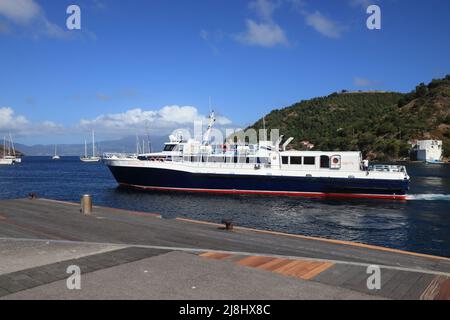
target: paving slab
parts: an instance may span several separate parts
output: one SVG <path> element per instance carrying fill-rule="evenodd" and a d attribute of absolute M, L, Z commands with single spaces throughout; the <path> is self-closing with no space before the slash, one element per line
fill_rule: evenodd
<path fill-rule="evenodd" d="M 123 245 L 70 243 L 57 243 L 37 241 L 16 241 L 12 240 L 0 239 L 0 275 L 39 266 L 53 263 L 70 259 L 74 259 L 88 255 L 97 254 L 126 247 Z"/>
<path fill-rule="evenodd" d="M 183 252 L 171 252 L 165 254 L 85 274 L 81 277 L 81 290 L 68 290 L 64 280 L 41 286 L 5 296 L 1 299 L 136 299 L 240 299 L 262 299 L 266 300 L 279 299 L 381 299 L 376 297 L 346 289 L 284 276 L 262 270 L 258 270 L 238 265 L 232 262 L 205 259 L 196 255 Z"/>

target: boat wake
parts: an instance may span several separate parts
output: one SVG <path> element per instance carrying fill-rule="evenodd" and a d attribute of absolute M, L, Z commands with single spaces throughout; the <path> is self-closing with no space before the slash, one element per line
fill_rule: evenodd
<path fill-rule="evenodd" d="M 431 200 L 450 201 L 450 194 L 411 194 L 407 196 L 407 200 Z"/>

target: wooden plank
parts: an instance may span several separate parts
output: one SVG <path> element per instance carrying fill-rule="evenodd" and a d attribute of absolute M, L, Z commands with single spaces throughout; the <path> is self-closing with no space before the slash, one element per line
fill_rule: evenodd
<path fill-rule="evenodd" d="M 334 264 L 329 262 L 325 262 L 315 268 L 307 273 L 302 275 L 302 278 L 306 280 L 309 280 L 314 278 L 319 275 L 319 274 L 332 267 Z"/>
<path fill-rule="evenodd" d="M 319 262 L 305 261 L 299 266 L 298 266 L 291 271 L 289 275 L 291 275 L 298 278 L 303 279 L 303 275 L 308 273 L 315 269 L 316 268 L 322 264 Z"/>
<path fill-rule="evenodd" d="M 208 258 L 213 255 L 214 255 L 214 252 L 206 252 L 199 255 L 199 256 Z"/>
<path fill-rule="evenodd" d="M 221 260 L 227 258 L 231 256 L 231 254 L 219 253 L 212 252 L 208 252 L 203 254 L 202 254 L 199 256 L 206 257 L 212 259 Z"/>
<path fill-rule="evenodd" d="M 273 272 L 286 275 L 290 273 L 291 271 L 300 266 L 305 263 L 303 262 L 305 261 L 291 260 L 290 261 L 290 262 L 281 267 L 274 270 Z"/>
<path fill-rule="evenodd" d="M 447 277 L 441 276 L 436 276 L 431 282 L 425 290 L 420 297 L 421 300 L 432 300 L 439 294 L 439 290 L 441 283 L 445 282 Z"/>
<path fill-rule="evenodd" d="M 246 256 L 240 255 L 235 255 L 233 254 L 228 257 L 223 259 L 223 260 L 231 262 L 237 262 L 245 257 Z"/>
<path fill-rule="evenodd" d="M 251 256 L 249 257 L 248 257 L 238 261 L 237 263 L 248 267 L 258 267 L 258 266 L 266 263 L 269 262 L 275 258 L 270 257 L 260 256 Z"/>
<path fill-rule="evenodd" d="M 440 287 L 439 289 L 439 293 L 436 295 L 435 300 L 450 300 L 450 278 L 446 277 L 448 278 L 443 282 L 442 282 Z"/>
<path fill-rule="evenodd" d="M 290 262 L 290 260 L 288 259 L 280 258 L 276 258 L 266 263 L 259 266 L 257 267 L 260 269 L 266 270 L 268 271 L 272 271 Z"/>

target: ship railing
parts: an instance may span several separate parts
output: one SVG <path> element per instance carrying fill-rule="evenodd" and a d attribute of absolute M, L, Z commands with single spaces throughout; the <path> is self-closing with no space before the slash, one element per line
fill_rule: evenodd
<path fill-rule="evenodd" d="M 137 155 L 133 153 L 103 153 L 103 159 L 137 159 Z"/>
<path fill-rule="evenodd" d="M 199 161 L 185 161 L 182 159 L 174 159 L 165 161 L 170 161 L 178 163 L 182 163 L 184 166 L 191 167 L 195 167 L 218 168 L 222 168 L 233 169 L 238 168 L 249 169 L 253 169 L 270 168 L 271 164 L 267 163 L 263 163 L 231 162 L 221 162 Z"/>
<path fill-rule="evenodd" d="M 369 166 L 368 171 L 387 172 L 401 172 L 406 173 L 406 167 L 401 165 L 390 165 L 374 164 L 376 165 L 371 165 Z"/>
<path fill-rule="evenodd" d="M 266 165 L 262 164 L 243 163 L 239 163 L 217 162 L 184 162 L 183 165 L 190 167 L 194 167 L 215 168 L 219 168 L 234 169 L 238 168 L 247 169 L 259 169 L 263 167 L 268 168 L 271 166 L 267 164 Z"/>

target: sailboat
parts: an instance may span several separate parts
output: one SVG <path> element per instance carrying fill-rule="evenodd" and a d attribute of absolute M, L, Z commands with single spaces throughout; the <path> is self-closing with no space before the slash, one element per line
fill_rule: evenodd
<path fill-rule="evenodd" d="M 6 140 L 6 136 L 4 142 L 5 147 L 4 148 L 4 152 L 3 159 L 7 159 L 12 161 L 12 163 L 21 163 L 21 158 L 17 156 L 12 138 L 11 133 L 9 133 L 9 140 Z M 8 153 L 6 156 L 6 148 Z"/>
<path fill-rule="evenodd" d="M 87 143 L 85 139 L 85 155 L 82 157 L 80 157 L 80 160 L 84 162 L 97 162 L 101 160 L 101 158 L 96 156 L 95 155 L 95 142 L 94 131 L 92 131 L 92 156 L 88 156 L 87 151 Z"/>
<path fill-rule="evenodd" d="M 0 158 L 0 165 L 10 165 L 14 164 L 13 160 L 9 157 L 8 157 L 6 153 L 7 147 L 7 142 L 6 137 L 4 137 L 3 150 L 3 157 Z"/>
<path fill-rule="evenodd" d="M 54 157 L 53 155 L 52 160 L 59 160 L 60 158 L 59 154 L 58 156 L 57 153 L 57 146 L 55 143 L 55 148 Z"/>

